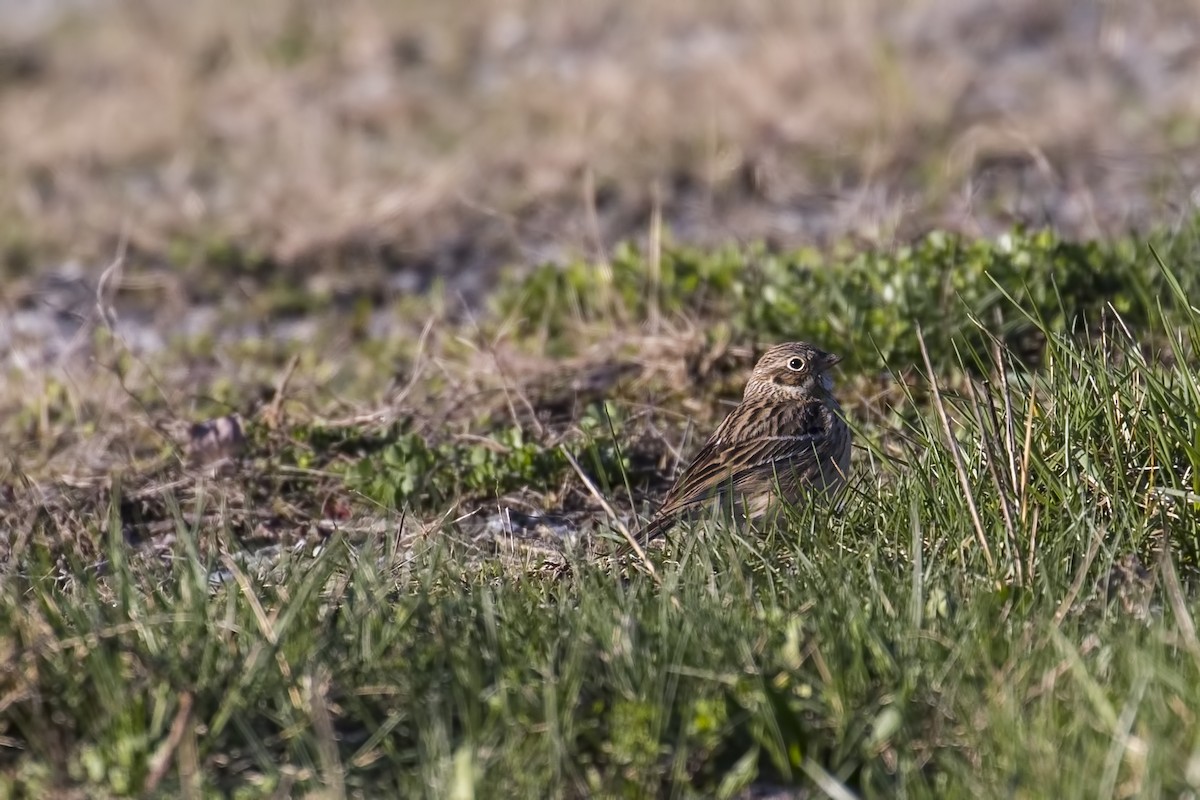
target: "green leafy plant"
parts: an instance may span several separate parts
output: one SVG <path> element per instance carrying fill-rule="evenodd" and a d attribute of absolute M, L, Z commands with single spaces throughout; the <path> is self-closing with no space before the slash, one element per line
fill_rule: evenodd
<path fill-rule="evenodd" d="M 488 498 L 521 489 L 539 488 L 550 491 L 571 467 L 561 447 L 581 448 L 587 455 L 582 464 L 607 485 L 619 485 L 628 462 L 620 456 L 619 447 L 612 438 L 603 413 L 593 410 L 584 415 L 581 427 L 582 435 L 560 445 L 547 445 L 532 439 L 520 428 L 510 427 L 492 432 L 489 436 L 433 443 L 412 432 L 396 432 L 380 451 L 355 463 L 346 473 L 347 482 L 353 489 L 388 507 L 430 510 L 439 508 L 454 498 Z"/>
<path fill-rule="evenodd" d="M 684 247 L 665 249 L 655 265 L 628 247 L 620 247 L 604 268 L 579 262 L 538 267 L 523 280 L 503 286 L 496 303 L 501 314 L 521 321 L 519 330 L 548 337 L 553 347 L 571 347 L 565 333 L 573 324 L 646 320 L 653 306 L 661 314 L 685 313 L 728 321 L 735 335 L 760 340 L 809 339 L 838 346 L 855 365 L 917 363 L 916 331 L 922 329 L 937 365 L 949 368 L 957 361 L 956 352 L 981 349 L 980 322 L 992 328 L 997 313 L 1005 318 L 997 332 L 1017 348 L 1040 347 L 1040 329 L 1024 316 L 1011 314 L 1015 306 L 1024 309 L 1049 331 L 1086 329 L 1111 309 L 1132 325 L 1144 324 L 1157 296 L 1170 305 L 1176 303 L 1148 250 L 1129 241 L 1110 243 L 1065 241 L 1048 231 L 1015 230 L 993 241 L 973 240 L 937 231 L 893 251 L 865 250 L 822 252 L 811 250 L 773 254 L 758 248 L 721 250 L 707 253 Z M 1200 289 L 1200 279 L 1188 274 L 1184 295 Z M 1164 247 L 1187 249 L 1189 240 L 1164 239 Z"/>

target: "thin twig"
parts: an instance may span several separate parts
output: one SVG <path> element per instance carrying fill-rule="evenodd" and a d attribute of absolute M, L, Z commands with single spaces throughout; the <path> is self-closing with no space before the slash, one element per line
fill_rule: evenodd
<path fill-rule="evenodd" d="M 1001 476 L 1001 470 L 997 467 L 995 455 L 1000 446 L 998 437 L 999 424 L 994 403 L 990 393 L 986 393 L 992 426 L 989 433 L 988 424 L 983 414 L 973 381 L 968 386 L 973 410 L 984 444 L 985 459 L 990 476 L 996 490 L 1006 534 L 1006 542 L 1015 572 L 1015 579 L 1018 586 L 1024 585 L 1023 566 L 1010 507 L 1010 492 Z"/>
<path fill-rule="evenodd" d="M 265 410 L 263 416 L 268 428 L 273 429 L 279 426 L 283 403 L 285 399 L 288 386 L 298 365 L 300 357 L 300 353 L 295 353 L 291 357 L 276 384 L 274 396 L 271 402 Z"/>
<path fill-rule="evenodd" d="M 320 668 L 316 676 L 306 674 L 301 682 L 307 690 L 307 697 L 311 720 L 317 741 L 317 752 L 327 797 L 337 800 L 345 800 L 346 796 L 345 779 L 345 770 L 338 753 L 337 739 L 327 697 L 330 687 L 330 678 L 327 668 Z"/>
<path fill-rule="evenodd" d="M 431 315 L 426 321 L 417 342 L 416 352 L 413 361 L 412 373 L 407 383 L 391 400 L 389 406 L 396 407 L 402 405 L 422 376 L 423 359 L 425 355 L 429 337 L 434 325 L 435 318 Z"/>
<path fill-rule="evenodd" d="M 563 445 L 560 449 L 589 492 L 600 505 L 614 525 L 627 541 L 652 579 L 661 586 L 661 580 L 653 564 L 646 555 L 644 550 L 618 515 L 610 503 L 605 499 L 589 476 L 583 471 L 573 454 Z"/>
<path fill-rule="evenodd" d="M 648 236 L 647 257 L 647 268 L 649 301 L 647 305 L 648 329 L 656 333 L 660 330 L 661 316 L 661 272 L 663 227 L 661 190 L 656 182 L 652 188 L 652 205 Z"/>
<path fill-rule="evenodd" d="M 970 513 L 979 545 L 984 554 L 990 572 L 995 573 L 995 564 L 986 539 L 980 517 L 974 499 L 963 459 L 949 422 L 936 377 L 934 373 L 922 331 L 918 327 L 917 336 L 920 350 L 929 378 L 936 411 L 941 422 L 955 465 L 956 472 Z"/>
<path fill-rule="evenodd" d="M 1053 619 L 1054 625 L 1059 625 L 1069 612 L 1081 590 L 1091 566 L 1098 552 L 1106 531 L 1104 528 L 1096 528 L 1091 540 L 1083 562 L 1080 566 L 1072 583 L 1055 613 Z"/>
<path fill-rule="evenodd" d="M 1037 534 L 1039 530 L 1040 514 L 1040 506 L 1034 508 L 1030 527 L 1029 544 L 1026 573 L 1030 583 L 1032 585 L 1035 573 L 1035 569 L 1037 561 L 1036 557 L 1038 542 Z"/>
<path fill-rule="evenodd" d="M 1160 570 L 1163 582 L 1163 587 L 1185 646 L 1198 665 L 1200 665 L 1200 640 L 1198 640 L 1195 624 L 1188 610 L 1181 586 L 1170 555 L 1170 548 L 1164 543 L 1160 557 Z"/>
<path fill-rule="evenodd" d="M 1029 470 L 1032 448 L 1032 434 L 1033 420 L 1037 410 L 1036 385 L 1031 380 L 1028 401 L 1026 405 L 1026 419 L 1020 467 L 1019 490 L 1020 523 L 1024 525 L 1027 519 L 1030 506 L 1029 499 Z M 1040 507 L 1034 505 L 1032 522 L 1030 527 L 1026 574 L 1031 584 L 1034 576 L 1037 550 L 1037 536 Z"/>
<path fill-rule="evenodd" d="M 1013 487 L 1017 487 L 1018 473 L 1015 458 L 1016 452 L 1013 405 L 1011 401 L 1011 389 L 1007 376 L 1004 355 L 999 337 L 994 334 L 990 336 L 992 343 L 992 355 L 997 379 L 1000 383 L 1004 405 L 1004 422 L 1005 448 L 1009 461 L 1010 480 Z M 1000 311 L 996 308 L 995 317 L 995 324 L 997 331 L 1003 322 Z"/>
<path fill-rule="evenodd" d="M 531 423 L 539 436 L 544 435 L 545 429 L 533 405 L 525 393 L 516 382 L 511 380 L 507 370 L 497 351 L 497 345 L 503 333 L 498 334 L 490 341 L 484 338 L 483 330 L 473 313 L 468 312 L 467 318 L 480 343 L 479 348 L 490 358 L 494 372 L 501 380 L 500 386 L 514 426 L 522 428 L 522 421 L 514 403 L 513 396 L 520 401 L 526 412 Z"/>
<path fill-rule="evenodd" d="M 146 778 L 143 783 L 143 793 L 152 794 L 168 770 L 174 755 L 190 725 L 194 696 L 185 690 L 179 697 L 179 705 L 170 727 L 167 737 L 157 749 L 150 760 Z M 181 768 L 181 789 L 187 794 L 194 794 L 194 786 L 188 791 L 191 782 Z"/>

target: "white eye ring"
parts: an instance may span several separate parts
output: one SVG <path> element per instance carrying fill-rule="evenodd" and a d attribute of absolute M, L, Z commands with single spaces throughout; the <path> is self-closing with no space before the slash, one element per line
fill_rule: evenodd
<path fill-rule="evenodd" d="M 788 369 L 798 372 L 804 370 L 804 363 L 802 359 L 798 357 L 792 357 L 787 364 Z"/>

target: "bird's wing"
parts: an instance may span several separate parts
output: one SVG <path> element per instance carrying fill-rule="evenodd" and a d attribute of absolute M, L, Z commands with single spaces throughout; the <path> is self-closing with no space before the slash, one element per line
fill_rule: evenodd
<path fill-rule="evenodd" d="M 815 446 L 818 437 L 810 434 L 790 436 L 765 436 L 742 440 L 747 449 L 728 454 L 718 461 L 698 463 L 682 476 L 676 489 L 664 504 L 664 511 L 675 512 L 704 501 L 731 487 L 736 491 L 753 489 L 757 483 L 771 481 L 775 473 L 805 472 L 818 462 Z"/>
<path fill-rule="evenodd" d="M 796 426 L 797 417 L 764 413 L 757 415 L 744 416 L 735 421 L 735 415 L 729 416 L 705 443 L 669 492 L 657 517 L 672 516 L 689 507 L 703 502 L 731 486 L 736 490 L 743 489 L 765 473 L 768 481 L 772 472 L 801 471 L 817 461 L 814 446 L 820 434 L 810 433 L 807 425 Z"/>

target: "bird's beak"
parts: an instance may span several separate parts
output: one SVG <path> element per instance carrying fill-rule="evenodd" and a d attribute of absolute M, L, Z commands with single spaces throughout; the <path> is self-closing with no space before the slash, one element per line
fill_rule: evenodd
<path fill-rule="evenodd" d="M 830 353 L 825 353 L 822 359 L 820 367 L 821 371 L 824 371 L 830 369 L 840 363 L 843 359 L 843 357 L 839 355 Z"/>

